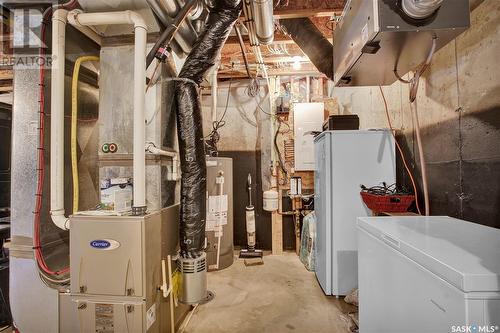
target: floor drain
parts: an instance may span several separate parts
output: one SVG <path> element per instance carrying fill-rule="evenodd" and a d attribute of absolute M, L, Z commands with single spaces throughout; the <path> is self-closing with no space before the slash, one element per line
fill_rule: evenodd
<path fill-rule="evenodd" d="M 211 291 L 207 291 L 206 297 L 199 302 L 200 305 L 205 304 L 211 301 L 215 298 L 215 293 Z"/>

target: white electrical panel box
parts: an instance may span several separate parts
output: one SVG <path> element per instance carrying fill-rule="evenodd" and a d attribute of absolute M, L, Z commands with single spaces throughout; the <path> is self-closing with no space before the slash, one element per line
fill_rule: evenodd
<path fill-rule="evenodd" d="M 294 162 L 296 171 L 315 171 L 314 141 L 314 135 L 310 132 L 321 132 L 325 116 L 324 115 L 324 103 L 295 103 L 293 108 L 294 124 L 295 159 Z"/>

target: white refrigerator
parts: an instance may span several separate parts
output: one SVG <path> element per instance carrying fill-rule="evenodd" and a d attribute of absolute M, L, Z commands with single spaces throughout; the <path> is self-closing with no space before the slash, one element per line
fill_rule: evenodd
<path fill-rule="evenodd" d="M 385 182 L 389 185 L 395 183 L 396 174 L 395 165 L 395 145 L 393 137 L 389 130 L 365 130 L 361 131 L 327 131 L 322 133 L 315 138 L 315 157 L 316 161 L 315 180 L 315 209 L 317 220 L 316 275 L 321 286 L 326 295 L 345 295 L 358 286 L 357 239 L 356 222 L 358 217 L 371 215 L 371 211 L 365 206 L 360 195 L 361 184 L 369 187 L 379 185 Z"/>
<path fill-rule="evenodd" d="M 359 316 L 361 333 L 366 333 L 481 332 L 500 332 L 500 230 L 448 217 L 374 217 L 358 219 L 359 251 Z"/>

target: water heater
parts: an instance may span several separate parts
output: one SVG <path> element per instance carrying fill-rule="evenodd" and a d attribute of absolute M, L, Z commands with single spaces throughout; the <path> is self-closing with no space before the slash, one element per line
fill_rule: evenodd
<path fill-rule="evenodd" d="M 446 45 L 470 26 L 469 0 L 352 0 L 347 2 L 343 15 L 335 31 L 334 42 L 334 81 L 337 86 L 366 86 L 387 85 L 391 84 L 397 80 L 397 73 L 402 76 L 424 62 L 431 46 L 433 37 L 437 37 L 437 50 Z"/>

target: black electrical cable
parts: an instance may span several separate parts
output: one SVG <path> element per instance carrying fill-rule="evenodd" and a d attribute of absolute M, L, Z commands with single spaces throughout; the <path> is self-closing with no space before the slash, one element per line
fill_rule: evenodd
<path fill-rule="evenodd" d="M 225 126 L 226 124 L 225 118 L 227 113 L 228 108 L 231 94 L 232 79 L 230 79 L 228 89 L 228 94 L 224 111 L 221 119 L 212 123 L 212 129 L 210 133 L 205 138 L 205 142 L 208 146 L 211 151 L 217 155 L 218 155 L 218 150 L 217 145 L 220 140 L 219 130 Z"/>
<path fill-rule="evenodd" d="M 413 193 L 404 187 L 398 188 L 396 184 L 395 183 L 388 186 L 385 182 L 380 186 L 374 186 L 369 188 L 365 187 L 367 186 L 361 185 L 362 192 L 363 192 L 375 195 L 384 196 L 405 195 L 410 195 Z"/>

